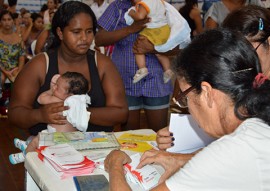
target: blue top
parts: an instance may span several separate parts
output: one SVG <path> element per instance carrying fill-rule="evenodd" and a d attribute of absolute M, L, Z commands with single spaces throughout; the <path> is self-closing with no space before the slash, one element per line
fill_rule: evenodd
<path fill-rule="evenodd" d="M 114 49 L 112 55 L 112 60 L 116 66 L 124 82 L 126 93 L 127 95 L 139 97 L 139 96 L 154 97 L 161 97 L 166 96 L 172 93 L 172 83 L 163 83 L 163 69 L 161 65 L 154 54 L 146 54 L 146 66 L 148 69 L 149 74 L 143 79 L 137 83 L 133 84 L 133 77 L 136 72 L 138 68 L 135 62 L 135 58 L 132 49 L 134 43 L 138 35 L 138 33 L 132 34 L 114 44 Z M 116 0 L 112 2 L 103 14 L 98 21 L 98 25 L 107 31 L 111 31 L 120 29 L 128 26 L 125 21 L 124 14 L 132 5 L 130 0 Z"/>

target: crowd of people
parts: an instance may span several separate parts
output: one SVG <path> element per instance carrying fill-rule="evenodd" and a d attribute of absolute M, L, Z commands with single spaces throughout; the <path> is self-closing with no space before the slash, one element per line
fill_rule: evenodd
<path fill-rule="evenodd" d="M 159 53 L 151 38 L 160 40 L 161 35 L 156 37 L 151 32 L 161 31 L 160 26 L 146 25 L 152 21 L 150 12 L 153 8 L 150 0 L 115 0 L 109 4 L 104 1 L 98 0 L 91 6 L 78 1 L 68 1 L 61 4 L 56 0 L 49 0 L 43 15 L 23 10 L 17 15 L 6 9 L 0 12 L 0 48 L 1 87 L 4 88 L 7 79 L 12 85 L 12 91 L 8 113 L 8 117 L 11 124 L 20 128 L 28 129 L 31 135 L 35 136 L 40 132 L 46 130 L 48 125 L 61 126 L 72 125 L 62 113 L 71 108 L 64 105 L 64 99 L 45 103 L 39 101 L 39 96 L 49 91 L 51 96 L 55 96 L 51 90 L 51 81 L 55 75 L 63 75 L 68 72 L 80 73 L 88 83 L 86 94 L 92 99 L 87 111 L 91 113 L 87 123 L 86 131 L 113 131 L 115 126 L 120 125 L 122 130 L 140 129 L 141 110 L 144 110 L 147 121 L 147 127 L 157 132 L 157 142 L 159 150 L 151 150 L 144 153 L 138 168 L 154 163 L 161 165 L 165 170 L 155 190 L 191 190 L 195 189 L 216 190 L 220 188 L 242 190 L 266 190 L 270 188 L 269 173 L 270 119 L 268 115 L 270 103 L 270 63 L 269 59 L 270 13 L 268 9 L 264 8 L 260 0 L 223 0 L 215 2 L 203 15 L 196 0 L 186 0 L 179 12 L 189 25 L 187 38 L 191 39 L 186 47 L 179 44 L 168 50 Z M 203 130 L 218 139 L 202 150 L 189 154 L 166 153 L 166 149 L 172 146 L 174 138 L 168 127 L 168 116 L 172 95 L 176 100 L 181 108 L 186 108 Z M 105 161 L 105 170 L 109 173 L 111 190 L 121 187 L 124 191 L 130 189 L 125 177 L 123 165 L 130 162 L 129 156 L 120 150 L 110 152 Z M 175 81 L 170 80 L 171 76 L 165 82 L 162 57 L 171 65 L 166 70 L 173 72 L 176 77 Z M 161 44 L 171 43 L 172 30 L 169 21 L 161 24 L 169 28 Z M 114 46 L 110 57 L 98 51 L 98 47 Z M 164 3 L 159 3 L 159 18 L 168 19 Z M 134 82 L 140 68 L 139 63 L 147 70 L 145 75 Z M 129 14 L 134 20 L 127 24 L 127 10 L 132 10 Z M 89 49 L 95 39 L 96 50 Z M 174 88 L 181 92 L 173 96 Z M 14 164 L 21 161 L 13 157 Z M 60 128 L 56 131 L 66 131 Z"/>

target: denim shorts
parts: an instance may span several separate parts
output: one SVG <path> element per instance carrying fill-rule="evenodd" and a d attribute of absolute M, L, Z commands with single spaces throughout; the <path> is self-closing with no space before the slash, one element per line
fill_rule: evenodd
<path fill-rule="evenodd" d="M 141 97 L 129 96 L 127 95 L 126 97 L 128 102 L 129 110 L 137 110 L 141 109 L 156 110 L 168 108 L 169 106 L 170 95 L 162 97 L 149 97 L 139 96 Z"/>

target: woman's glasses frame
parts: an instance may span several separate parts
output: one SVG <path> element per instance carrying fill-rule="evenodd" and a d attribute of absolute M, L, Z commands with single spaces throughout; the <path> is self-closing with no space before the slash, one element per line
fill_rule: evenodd
<path fill-rule="evenodd" d="M 182 93 L 180 90 L 177 96 L 174 100 L 177 105 L 181 108 L 187 108 L 188 106 L 187 102 L 188 102 L 187 94 L 191 92 L 191 91 L 195 89 L 195 86 L 192 86 L 190 87 L 184 91 Z"/>

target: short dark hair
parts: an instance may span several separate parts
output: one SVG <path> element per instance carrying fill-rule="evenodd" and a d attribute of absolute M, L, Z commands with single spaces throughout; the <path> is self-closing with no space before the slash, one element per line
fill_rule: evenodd
<path fill-rule="evenodd" d="M 60 40 L 58 36 L 56 31 L 58 27 L 63 31 L 66 26 L 68 26 L 69 23 L 72 18 L 74 18 L 74 16 L 80 13 L 85 13 L 89 15 L 92 19 L 93 25 L 93 30 L 94 34 L 96 33 L 97 23 L 97 21 L 95 15 L 92 10 L 87 4 L 77 1 L 67 1 L 58 8 L 52 20 L 52 31 L 55 37 L 54 38 L 54 42 L 51 48 L 58 46 L 59 46 L 60 42 Z"/>
<path fill-rule="evenodd" d="M 267 9 L 259 6 L 253 5 L 247 5 L 230 13 L 225 19 L 222 24 L 223 27 L 240 32 L 247 37 L 250 42 L 257 42 L 261 43 L 265 42 L 270 35 L 270 11 Z M 262 30 L 259 30 L 259 23 L 261 18 L 264 26 Z M 268 44 L 266 41 L 265 45 Z"/>
<path fill-rule="evenodd" d="M 0 20 L 1 20 L 3 16 L 8 14 L 9 15 L 11 16 L 14 21 L 14 16 L 10 11 L 6 10 L 2 10 L 0 13 Z"/>
<path fill-rule="evenodd" d="M 76 72 L 65 72 L 61 77 L 67 80 L 68 80 L 69 86 L 70 86 L 68 92 L 69 93 L 76 95 L 86 94 L 88 91 L 89 87 L 87 79 L 80 73 Z"/>
<path fill-rule="evenodd" d="M 184 78 L 188 84 L 195 87 L 196 93 L 198 94 L 202 91 L 201 86 L 202 81 L 208 82 L 212 87 L 221 91 L 228 95 L 235 105 L 235 114 L 240 119 L 255 117 L 262 119 L 270 125 L 270 81 L 266 79 L 265 83 L 258 88 L 253 88 L 253 82 L 257 74 L 261 72 L 261 68 L 257 54 L 250 42 L 241 34 L 224 28 L 209 30 L 195 37 L 189 45 L 184 49 L 181 52 L 174 64 L 174 68 L 178 76 Z"/>
<path fill-rule="evenodd" d="M 8 0 L 8 4 L 10 7 L 16 5 L 17 5 L 17 0 Z"/>
<path fill-rule="evenodd" d="M 36 13 L 32 13 L 31 16 L 31 17 L 34 23 L 36 19 L 37 21 L 38 18 L 42 18 L 43 20 L 43 18 L 40 14 Z"/>
<path fill-rule="evenodd" d="M 43 12 L 47 10 L 48 8 L 47 4 L 43 4 L 40 10 L 40 12 Z"/>

